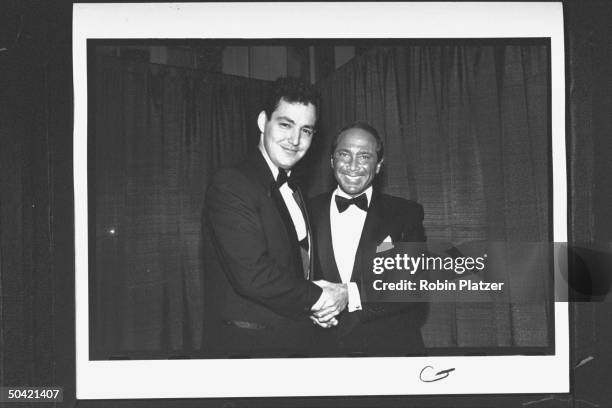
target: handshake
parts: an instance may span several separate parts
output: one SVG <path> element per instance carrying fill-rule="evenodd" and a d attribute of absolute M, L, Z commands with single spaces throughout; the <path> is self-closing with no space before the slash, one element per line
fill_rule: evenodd
<path fill-rule="evenodd" d="M 317 301 L 311 308 L 311 313 L 310 318 L 314 324 L 318 325 L 324 328 L 329 328 L 337 325 L 338 323 L 336 316 L 346 308 L 348 301 L 348 293 L 347 284 L 333 283 L 323 280 L 313 282 L 324 290 Z"/>

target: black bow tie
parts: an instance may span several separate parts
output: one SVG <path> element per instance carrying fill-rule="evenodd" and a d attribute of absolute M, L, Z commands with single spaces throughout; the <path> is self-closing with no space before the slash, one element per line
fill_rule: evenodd
<path fill-rule="evenodd" d="M 368 204 L 367 195 L 364 193 L 356 197 L 350 199 L 337 195 L 335 197 L 336 204 L 339 212 L 341 213 L 345 211 L 349 206 L 353 204 L 362 210 L 367 212 Z"/>
<path fill-rule="evenodd" d="M 276 184 L 277 188 L 279 188 L 284 184 L 289 181 L 289 178 L 285 169 L 282 168 L 278 168 L 279 172 L 276 180 Z"/>

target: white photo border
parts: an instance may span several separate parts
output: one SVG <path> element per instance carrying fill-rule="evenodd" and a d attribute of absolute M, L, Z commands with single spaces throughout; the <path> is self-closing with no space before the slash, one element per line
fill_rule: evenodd
<path fill-rule="evenodd" d="M 212 39 L 327 38 L 551 38 L 551 97 L 553 212 L 553 237 L 555 242 L 567 242 L 567 203 L 565 133 L 565 89 L 563 12 L 561 3 L 381 3 L 359 2 L 355 3 L 205 3 L 75 4 L 73 8 L 75 256 L 76 322 L 76 399 L 205 398 L 390 395 L 557 393 L 568 393 L 570 388 L 568 303 L 555 302 L 555 354 L 546 356 L 483 356 L 362 358 L 244 359 L 97 361 L 89 360 L 87 131 L 87 39 L 137 39 L 208 38 Z M 429 383 L 421 382 L 418 374 L 426 366 L 431 366 L 437 371 L 455 367 L 446 380 Z M 311 381 L 332 366 L 335 373 L 345 373 L 329 381 Z"/>

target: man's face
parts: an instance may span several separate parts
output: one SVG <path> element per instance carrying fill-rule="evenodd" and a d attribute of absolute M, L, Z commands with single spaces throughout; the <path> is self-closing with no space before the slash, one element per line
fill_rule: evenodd
<path fill-rule="evenodd" d="M 377 163 L 376 140 L 373 135 L 362 129 L 354 128 L 344 131 L 339 137 L 337 145 L 331 159 L 331 165 L 336 179 L 341 189 L 346 193 L 352 196 L 357 196 L 367 189 L 372 183 L 376 175 L 380 170 L 383 161 Z"/>
<path fill-rule="evenodd" d="M 258 120 L 259 128 L 263 136 L 263 145 L 271 160 L 277 167 L 285 169 L 291 169 L 305 154 L 310 146 L 314 132 L 316 117 L 316 108 L 311 104 L 305 105 L 301 103 L 290 103 L 281 99 L 276 109 L 269 119 L 263 110 L 259 115 Z"/>

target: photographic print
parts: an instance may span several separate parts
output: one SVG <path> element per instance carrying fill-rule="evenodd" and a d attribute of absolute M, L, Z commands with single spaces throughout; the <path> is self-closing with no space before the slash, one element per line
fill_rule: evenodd
<path fill-rule="evenodd" d="M 551 243 L 567 240 L 566 219 L 563 22 L 560 4 L 505 4 L 343 3 L 222 4 L 79 4 L 74 6 L 75 133 L 74 137 L 77 319 L 77 395 L 78 399 L 325 396 L 567 392 L 569 388 L 568 304 L 554 302 L 553 289 L 561 267 Z M 306 380 L 319 371 L 331 369 L 365 374 L 312 388 Z M 522 373 L 515 381 L 471 380 L 487 370 Z M 532 364 L 548 374 L 545 381 L 523 368 Z M 303 25 L 290 24 L 299 15 Z"/>

